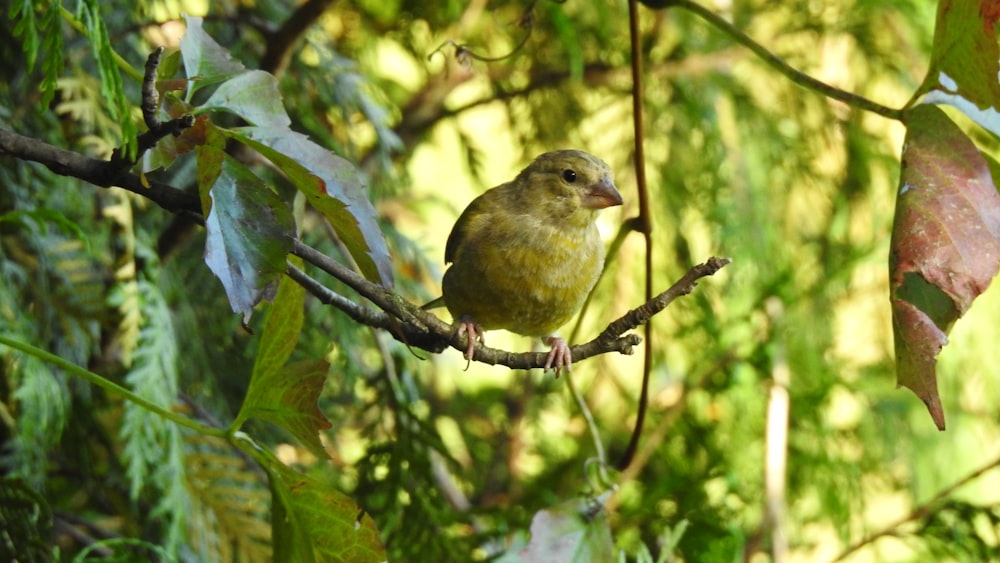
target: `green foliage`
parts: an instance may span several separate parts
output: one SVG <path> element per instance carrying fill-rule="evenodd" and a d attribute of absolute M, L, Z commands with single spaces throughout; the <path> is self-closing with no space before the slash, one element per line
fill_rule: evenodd
<path fill-rule="evenodd" d="M 891 560 L 986 560 L 996 551 L 997 513 L 994 448 L 997 434 L 995 297 L 986 292 L 957 326 L 939 368 L 952 428 L 943 438 L 930 433 L 920 402 L 894 389 L 886 262 L 902 131 L 892 120 L 860 111 L 788 81 L 728 36 L 683 9 L 640 10 L 646 167 L 652 248 L 630 234 L 614 255 L 579 329 L 583 339 L 643 300 L 646 253 L 654 292 L 712 254 L 733 256 L 734 264 L 657 317 L 643 346 L 651 346 L 651 407 L 634 466 L 595 482 L 597 446 L 562 378 L 463 363 L 452 349 L 433 359 L 314 300 L 283 274 L 294 236 L 417 303 L 436 295 L 446 232 L 466 202 L 541 151 L 576 145 L 610 161 L 628 207 L 602 224 L 608 235 L 637 212 L 626 2 L 337 2 L 289 45 L 289 64 L 277 77 L 255 70 L 263 53 L 287 40 L 276 32 L 304 2 L 214 3 L 205 18 L 180 18 L 181 3 L 86 2 L 75 15 L 50 2 L 17 2 L 2 25 L 24 62 L 1 71 L 0 128 L 104 156 L 132 142 L 138 96 L 137 63 L 156 43 L 169 45 L 157 78 L 160 120 L 196 115 L 196 125 L 159 141 L 138 166 L 146 179 L 197 192 L 207 219 L 205 229 L 129 195 L 88 186 L 15 158 L 0 159 L 0 359 L 0 430 L 5 478 L 0 484 L 0 518 L 19 555 L 83 560 L 100 554 L 127 561 L 516 560 L 554 539 L 617 561 L 730 561 L 777 556 L 776 525 L 785 533 L 791 557 L 809 561 L 852 545 Z M 798 69 L 894 109 L 942 84 L 919 79 L 929 64 L 950 71 L 969 59 L 933 52 L 934 13 L 929 5 L 857 0 L 849 3 L 737 3 L 713 9 Z M 636 358 L 606 355 L 575 365 L 573 374 L 612 461 L 621 453 L 634 421 L 642 367 Z M 784 518 L 768 514 L 768 430 L 772 422 L 787 430 Z M 580 498 L 604 499 L 607 518 L 577 519 Z M 296 261 L 328 288 L 370 307 L 344 285 Z M 789 393 L 788 423 L 774 418 L 771 388 Z M 528 345 L 490 333 L 489 345 L 520 351 Z M 995 151 L 992 141 L 973 135 L 982 151 Z M 879 536 L 886 522 L 907 520 Z"/>
<path fill-rule="evenodd" d="M 132 118 L 131 108 L 133 104 L 126 94 L 115 52 L 111 45 L 111 40 L 100 12 L 100 5 L 97 0 L 82 0 L 78 5 L 77 17 L 84 28 L 92 49 L 100 79 L 100 91 L 111 118 L 120 124 L 123 145 L 122 151 L 126 158 L 133 159 L 136 155 L 136 140 L 137 128 Z M 48 9 L 55 12 L 55 6 Z"/>
<path fill-rule="evenodd" d="M 54 551 L 49 544 L 48 539 L 52 525 L 52 513 L 44 498 L 39 494 L 25 481 L 14 478 L 5 478 L 0 481 L 0 527 L 3 531 L 3 536 L 0 542 L 0 555 L 6 560 L 30 563 L 47 561 L 51 559 Z"/>
<path fill-rule="evenodd" d="M 272 533 L 268 520 L 270 493 L 262 481 L 259 472 L 248 457 L 232 449 L 224 440 L 193 436 L 188 441 L 188 452 L 185 463 L 193 509 L 188 518 L 188 544 L 207 561 L 272 561 L 271 537 Z"/>
<path fill-rule="evenodd" d="M 12 31 L 14 35 L 23 39 L 22 48 L 27 60 L 27 72 L 33 70 L 41 53 L 45 54 L 42 60 L 43 78 L 41 84 L 41 107 L 47 107 L 54 97 L 58 78 L 63 69 L 63 40 L 61 28 L 61 4 L 56 0 L 23 0 L 12 2 L 8 10 L 8 17 L 18 20 Z M 36 19 L 36 11 L 41 13 L 41 19 Z"/>
<path fill-rule="evenodd" d="M 173 553 L 183 544 L 187 529 L 185 519 L 190 510 L 191 502 L 185 484 L 187 480 L 184 447 L 180 427 L 141 406 L 126 401 L 121 425 L 122 455 L 132 501 L 153 497 L 151 517 L 165 521 L 163 536 L 167 553 Z M 136 346 L 131 355 L 131 367 L 124 378 L 125 383 L 137 395 L 168 410 L 172 409 L 178 395 L 177 352 L 176 339 L 168 307 L 156 286 L 141 280 L 136 285 L 140 329 Z"/>

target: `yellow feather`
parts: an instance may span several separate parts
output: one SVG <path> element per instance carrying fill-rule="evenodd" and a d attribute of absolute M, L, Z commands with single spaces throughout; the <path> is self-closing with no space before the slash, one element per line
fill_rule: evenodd
<path fill-rule="evenodd" d="M 621 197 L 613 184 L 611 170 L 603 161 L 582 151 L 566 150 L 542 154 L 512 181 L 489 190 L 474 200 L 462 214 L 448 238 L 445 261 L 452 263 L 443 279 L 443 300 L 455 320 L 470 319 L 485 329 L 503 329 L 529 336 L 549 336 L 577 312 L 596 282 L 603 265 L 605 250 L 594 221 L 600 208 L 621 204 Z"/>

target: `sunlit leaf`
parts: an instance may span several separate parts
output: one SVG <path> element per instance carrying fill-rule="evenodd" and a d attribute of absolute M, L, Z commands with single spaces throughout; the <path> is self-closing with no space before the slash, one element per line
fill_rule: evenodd
<path fill-rule="evenodd" d="M 263 71 L 255 70 L 241 73 L 222 83 L 200 107 L 204 109 L 214 109 L 227 111 L 238 115 L 254 125 L 280 128 L 289 126 L 291 122 L 284 108 L 277 81 L 272 75 Z"/>
<path fill-rule="evenodd" d="M 203 19 L 199 17 L 185 16 L 187 29 L 180 43 L 181 51 L 185 69 L 191 83 L 190 88 L 192 93 L 204 86 L 218 83 L 244 71 L 244 65 L 233 58 L 231 54 L 212 39 L 204 30 L 202 26 Z"/>
<path fill-rule="evenodd" d="M 997 19 L 1000 15 L 1000 7 L 994 0 L 941 0 L 938 5 L 938 11 L 931 62 L 927 75 L 916 95 L 925 94 L 923 101 L 927 103 L 946 103 L 957 107 L 985 128 L 1000 135 L 1000 83 L 998 79 L 998 59 L 1000 52 L 997 41 L 996 30 Z"/>
<path fill-rule="evenodd" d="M 286 269 L 286 257 L 291 248 L 295 230 L 291 211 L 284 201 L 248 169 L 227 156 L 222 163 L 221 172 L 211 188 L 211 209 L 205 221 L 207 233 L 205 262 L 223 284 L 233 310 L 242 315 L 244 323 L 248 322 L 254 307 L 261 299 L 273 297 L 279 278 Z"/>
<path fill-rule="evenodd" d="M 603 506 L 595 499 L 575 499 L 552 507 L 538 511 L 531 520 L 531 539 L 527 547 L 520 552 L 521 561 L 528 563 L 545 563 L 554 561 L 580 563 L 598 561 L 614 561 L 614 543 Z"/>
<path fill-rule="evenodd" d="M 375 210 L 368 198 L 359 172 L 353 164 L 309 140 L 306 136 L 284 128 L 246 127 L 225 132 L 257 150 L 281 169 L 308 200 L 310 204 L 327 218 L 367 278 L 391 289 L 393 283 L 393 272 L 388 250 L 378 222 Z"/>
<path fill-rule="evenodd" d="M 1000 201 L 986 161 L 962 131 L 937 106 L 921 105 L 907 112 L 906 121 L 908 129 L 902 157 L 902 171 L 891 244 L 890 277 L 898 384 L 911 388 L 925 403 L 940 430 L 945 426 L 935 375 L 936 356 L 947 340 L 946 335 L 955 321 L 967 311 L 974 299 L 987 288 L 1000 267 Z"/>

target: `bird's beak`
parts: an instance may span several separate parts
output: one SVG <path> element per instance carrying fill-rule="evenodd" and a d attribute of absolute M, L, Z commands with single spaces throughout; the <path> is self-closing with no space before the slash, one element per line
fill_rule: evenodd
<path fill-rule="evenodd" d="M 623 205 L 623 200 L 621 195 L 611 180 L 604 176 L 600 181 L 588 187 L 582 198 L 582 207 L 590 209 L 601 209 L 614 206 Z"/>

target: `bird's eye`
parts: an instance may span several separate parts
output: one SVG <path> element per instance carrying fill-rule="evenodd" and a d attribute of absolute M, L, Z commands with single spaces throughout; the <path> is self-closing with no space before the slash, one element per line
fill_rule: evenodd
<path fill-rule="evenodd" d="M 562 176 L 565 181 L 569 183 L 574 183 L 577 179 L 577 175 L 575 171 L 570 169 L 563 170 Z"/>

